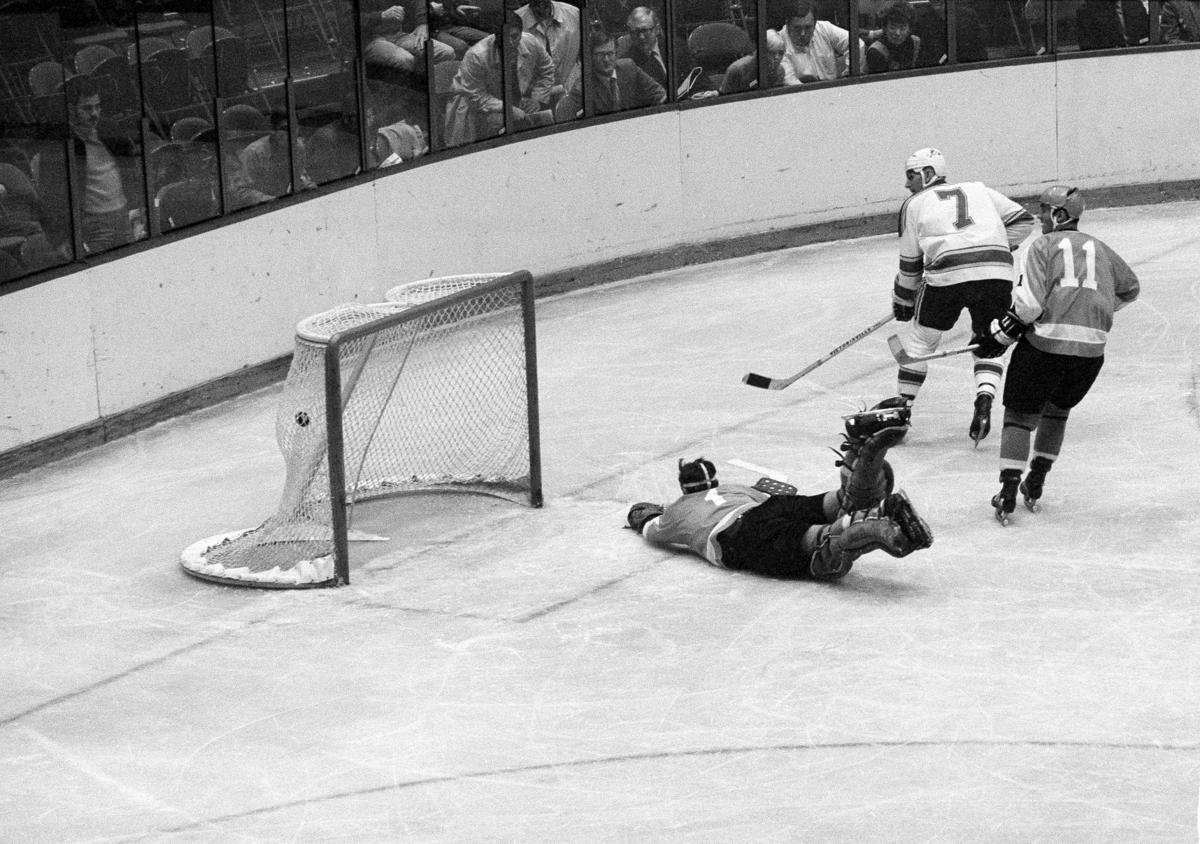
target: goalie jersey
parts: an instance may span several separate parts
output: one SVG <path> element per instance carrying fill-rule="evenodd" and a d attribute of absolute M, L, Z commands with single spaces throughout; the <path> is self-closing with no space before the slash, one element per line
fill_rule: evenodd
<path fill-rule="evenodd" d="M 644 526 L 643 535 L 646 540 L 659 545 L 683 546 L 702 556 L 713 565 L 723 567 L 720 544 L 715 541 L 715 536 L 730 525 L 744 512 L 768 499 L 769 493 L 741 485 L 723 485 L 704 491 L 685 494 L 667 507 L 664 513 Z"/>
<path fill-rule="evenodd" d="M 1136 300 L 1141 288 L 1136 274 L 1120 256 L 1102 241 L 1075 230 L 1060 230 L 1043 235 L 1032 243 L 1025 257 L 1021 279 L 1013 293 L 1013 310 L 1021 321 L 1032 326 L 1025 336 L 1034 347 L 1044 352 L 1083 357 L 1099 357 L 1103 354 L 1115 311 Z"/>
<path fill-rule="evenodd" d="M 964 282 L 987 279 L 1017 280 L 1011 252 L 1033 231 L 1034 218 L 1024 207 L 980 182 L 952 184 L 938 182 L 911 196 L 902 205 L 899 218 L 900 252 L 900 271 L 897 281 L 901 287 L 915 291 L 923 281 L 932 286 L 947 286 Z"/>

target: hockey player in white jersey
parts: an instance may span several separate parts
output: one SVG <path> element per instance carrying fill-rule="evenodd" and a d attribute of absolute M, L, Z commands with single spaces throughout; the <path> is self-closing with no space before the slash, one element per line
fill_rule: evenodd
<path fill-rule="evenodd" d="M 842 578 L 859 556 L 878 549 L 898 558 L 932 544 L 932 534 L 903 491 L 893 491 L 894 477 L 885 457 L 888 448 L 906 434 L 910 412 L 906 407 L 879 407 L 847 418 L 839 488 L 814 495 L 798 495 L 793 487 L 761 480 L 754 486 L 720 485 L 713 463 L 703 458 L 679 464 L 679 481 L 683 496 L 665 507 L 645 502 L 634 504 L 627 516 L 628 525 L 653 544 L 690 549 L 715 566 L 772 576 L 830 580 Z"/>
<path fill-rule="evenodd" d="M 1125 261 L 1103 241 L 1077 230 L 1085 206 L 1082 194 L 1073 187 L 1054 185 L 1040 195 L 1040 217 L 1043 234 L 1030 245 L 1009 310 L 972 341 L 980 344 L 979 353 L 996 358 L 1015 343 L 1003 396 L 1004 417 L 1000 451 L 1001 491 L 991 500 L 998 521 L 1008 525 L 1019 490 L 1029 510 L 1037 512 L 1046 476 L 1060 452 L 1069 413 L 1089 391 L 1103 366 L 1105 346 L 1115 311 L 1136 300 L 1140 291 L 1139 279 Z M 1034 430 L 1033 459 L 1022 481 Z"/>
<path fill-rule="evenodd" d="M 893 284 L 893 311 L 896 319 L 913 323 L 902 342 L 908 355 L 917 356 L 935 353 L 944 333 L 954 326 L 965 307 L 970 314 L 973 333 L 979 333 L 1007 310 L 1016 276 L 1012 253 L 1033 231 L 1034 217 L 1019 204 L 979 182 L 947 183 L 945 156 L 935 148 L 923 148 L 913 153 L 905 162 L 906 186 L 912 195 L 903 203 L 899 215 L 899 270 Z M 1003 365 L 974 355 L 975 405 L 967 435 L 977 444 L 990 432 L 992 402 L 1003 374 Z M 912 404 L 927 376 L 928 363 L 901 364 L 898 373 L 898 394 Z"/>

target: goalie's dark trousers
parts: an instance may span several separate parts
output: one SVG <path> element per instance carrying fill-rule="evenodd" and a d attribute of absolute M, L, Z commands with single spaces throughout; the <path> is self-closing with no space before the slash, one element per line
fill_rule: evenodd
<path fill-rule="evenodd" d="M 800 577 L 809 575 L 809 560 L 803 558 L 802 543 L 804 535 L 812 526 L 827 523 L 823 508 L 825 493 L 818 495 L 775 495 L 745 512 L 715 538 L 722 548 L 722 563 L 727 569 L 747 571 L 774 577 Z"/>

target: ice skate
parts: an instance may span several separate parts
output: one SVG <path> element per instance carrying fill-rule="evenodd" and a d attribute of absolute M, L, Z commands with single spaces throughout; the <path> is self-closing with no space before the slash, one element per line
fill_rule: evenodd
<path fill-rule="evenodd" d="M 981 393 L 976 396 L 974 407 L 974 414 L 969 427 L 969 436 L 974 442 L 976 449 L 979 442 L 988 436 L 991 426 L 991 416 L 993 397 L 988 394 Z"/>
<path fill-rule="evenodd" d="M 1001 474 L 1002 489 L 992 498 L 991 503 L 995 511 L 995 517 L 1002 526 L 1007 526 L 1011 523 L 1012 515 L 1015 510 L 1017 493 L 1020 482 L 1020 472 L 1015 470 L 1004 470 Z"/>
<path fill-rule="evenodd" d="M 1025 507 L 1032 512 L 1036 513 L 1041 511 L 1040 499 L 1042 495 L 1045 477 L 1052 464 L 1052 460 L 1042 457 L 1036 457 L 1032 462 L 1029 471 L 1019 487 Z"/>
<path fill-rule="evenodd" d="M 906 430 L 911 418 L 911 402 L 901 397 L 881 401 L 871 409 L 852 414 L 844 417 L 847 439 L 860 441 L 865 440 L 876 434 L 886 431 L 892 432 L 889 437 L 892 445 L 901 438 Z"/>

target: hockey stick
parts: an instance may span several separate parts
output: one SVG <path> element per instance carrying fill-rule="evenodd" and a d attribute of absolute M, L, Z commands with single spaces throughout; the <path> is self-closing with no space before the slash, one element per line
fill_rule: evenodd
<path fill-rule="evenodd" d="M 745 384 L 755 387 L 772 390 L 784 389 L 822 365 L 854 344 L 880 328 L 892 320 L 893 314 L 888 315 L 849 339 L 794 375 L 786 378 L 772 378 L 755 373 L 748 373 L 742 379 Z"/>
<path fill-rule="evenodd" d="M 905 351 L 898 335 L 893 335 L 887 339 L 889 347 L 894 357 L 899 364 L 904 365 L 923 362 L 974 351 L 979 348 L 978 344 L 972 344 L 962 347 L 947 349 L 924 355 L 912 356 Z"/>

